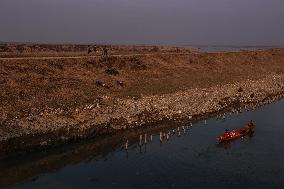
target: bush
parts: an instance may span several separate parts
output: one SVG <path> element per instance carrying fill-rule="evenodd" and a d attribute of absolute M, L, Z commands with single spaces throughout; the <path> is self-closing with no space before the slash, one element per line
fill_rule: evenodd
<path fill-rule="evenodd" d="M 0 43 L 0 52 L 6 52 L 10 51 L 7 45 L 3 44 L 2 46 Z"/>
<path fill-rule="evenodd" d="M 151 50 L 153 52 L 158 52 L 159 51 L 159 47 L 158 46 L 154 46 Z"/>
<path fill-rule="evenodd" d="M 109 75 L 115 75 L 113 76 L 118 75 L 119 75 L 119 71 L 114 68 L 109 68 L 105 70 L 105 73 Z"/>

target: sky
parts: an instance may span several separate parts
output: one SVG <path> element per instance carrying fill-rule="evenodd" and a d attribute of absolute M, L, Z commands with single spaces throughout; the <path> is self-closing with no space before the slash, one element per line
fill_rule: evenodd
<path fill-rule="evenodd" d="M 13 42 L 69 43 L 96 43 L 119 44 L 149 44 L 172 45 L 243 45 L 266 46 L 280 46 L 284 45 L 284 0 L 0 0 L 0 41 Z"/>

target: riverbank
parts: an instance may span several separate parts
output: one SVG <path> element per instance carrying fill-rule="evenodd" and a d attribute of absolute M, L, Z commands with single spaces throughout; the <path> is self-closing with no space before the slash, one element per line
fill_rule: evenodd
<path fill-rule="evenodd" d="M 190 122 L 200 118 L 218 114 L 224 111 L 237 111 L 241 107 L 253 108 L 264 103 L 270 103 L 283 97 L 284 91 L 284 51 L 280 49 L 254 52 L 208 53 L 163 54 L 156 53 L 144 55 L 132 55 L 120 57 L 95 57 L 74 59 L 6 60 L 0 60 L 1 68 L 1 119 L 0 138 L 1 154 L 22 150 L 39 149 L 83 139 L 118 133 L 124 130 L 134 128 L 150 127 L 158 122 L 168 120 L 184 120 Z"/>

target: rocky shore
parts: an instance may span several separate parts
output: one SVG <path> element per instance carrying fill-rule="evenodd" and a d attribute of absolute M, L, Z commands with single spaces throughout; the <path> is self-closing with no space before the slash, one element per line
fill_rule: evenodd
<path fill-rule="evenodd" d="M 284 94 L 284 75 L 272 74 L 261 79 L 255 80 L 247 80 L 224 85 L 218 85 L 206 88 L 195 88 L 162 95 L 148 95 L 139 97 L 118 98 L 105 95 L 97 99 L 92 103 L 66 111 L 62 109 L 54 109 L 50 108 L 40 112 L 31 113 L 28 117 L 20 118 L 15 117 L 13 120 L 5 120 L 5 112 L 2 116 L 2 124 L 6 126 L 0 128 L 0 135 L 1 153 L 11 152 L 21 149 L 46 147 L 50 145 L 61 144 L 71 141 L 91 137 L 95 137 L 107 134 L 112 134 L 124 129 L 149 127 L 153 124 L 165 120 L 185 120 L 190 122 L 202 117 L 207 117 L 213 115 L 217 115 L 224 111 L 228 111 L 237 112 L 240 107 L 250 109 L 282 98 Z"/>

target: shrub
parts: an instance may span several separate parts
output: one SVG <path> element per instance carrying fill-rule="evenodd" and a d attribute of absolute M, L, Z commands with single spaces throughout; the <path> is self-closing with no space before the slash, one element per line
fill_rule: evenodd
<path fill-rule="evenodd" d="M 159 47 L 158 46 L 154 46 L 151 50 L 153 52 L 158 52 L 159 51 Z"/>
<path fill-rule="evenodd" d="M 119 71 L 114 68 L 109 68 L 105 70 L 105 73 L 109 75 L 115 75 L 113 76 L 118 75 L 119 75 Z"/>

